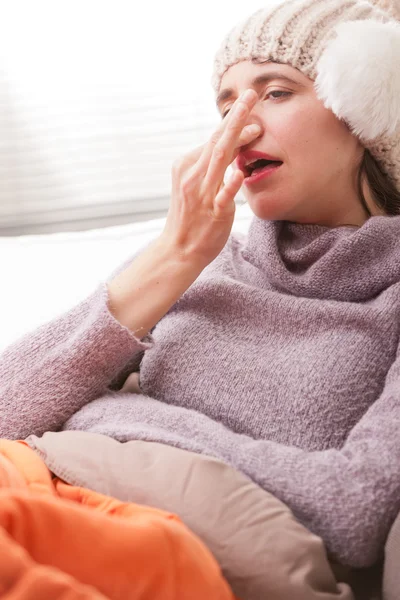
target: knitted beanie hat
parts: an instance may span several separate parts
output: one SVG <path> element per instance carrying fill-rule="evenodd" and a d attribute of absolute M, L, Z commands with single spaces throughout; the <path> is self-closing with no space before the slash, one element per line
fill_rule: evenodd
<path fill-rule="evenodd" d="M 229 67 L 243 60 L 260 59 L 289 64 L 314 81 L 314 86 L 318 97 L 337 117 L 346 122 L 351 131 L 369 151 L 400 193 L 400 0 L 286 0 L 272 7 L 258 10 L 231 30 L 224 39 L 215 57 L 211 82 L 215 93 L 219 92 L 222 76 Z"/>

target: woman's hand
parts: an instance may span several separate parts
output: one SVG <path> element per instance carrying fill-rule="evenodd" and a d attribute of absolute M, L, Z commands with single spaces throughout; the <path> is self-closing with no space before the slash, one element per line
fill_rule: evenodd
<path fill-rule="evenodd" d="M 249 114 L 258 97 L 254 90 L 248 89 L 245 97 L 239 97 L 228 114 L 206 144 L 198 147 L 175 161 L 172 168 L 172 190 L 171 201 L 164 230 L 160 236 L 176 250 L 181 257 L 204 267 L 214 260 L 225 246 L 232 228 L 235 212 L 234 199 L 243 182 L 244 174 L 236 168 L 230 180 L 224 185 L 223 181 L 226 170 L 239 154 L 241 146 L 248 144 L 260 134 L 260 128 L 255 125 L 246 126 Z"/>

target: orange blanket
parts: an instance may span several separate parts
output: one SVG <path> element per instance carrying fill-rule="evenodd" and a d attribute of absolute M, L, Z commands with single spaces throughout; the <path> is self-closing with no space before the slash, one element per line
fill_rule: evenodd
<path fill-rule="evenodd" d="M 176 516 L 160 510 L 122 502 L 86 489 L 71 486 L 52 476 L 43 461 L 25 442 L 0 440 L 0 597 L 4 600 L 187 600 L 233 600 L 233 596 L 214 558 L 203 544 Z"/>

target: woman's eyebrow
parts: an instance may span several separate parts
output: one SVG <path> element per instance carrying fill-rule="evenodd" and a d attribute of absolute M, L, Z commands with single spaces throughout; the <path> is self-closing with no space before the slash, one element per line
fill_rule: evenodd
<path fill-rule="evenodd" d="M 270 81 L 279 79 L 293 84 L 301 87 L 305 87 L 304 85 L 297 81 L 279 72 L 270 72 L 258 76 L 253 79 L 249 84 L 253 87 L 257 87 Z M 221 102 L 230 98 L 234 94 L 234 90 L 230 88 L 226 88 L 220 92 L 217 98 L 216 103 L 217 109 Z"/>

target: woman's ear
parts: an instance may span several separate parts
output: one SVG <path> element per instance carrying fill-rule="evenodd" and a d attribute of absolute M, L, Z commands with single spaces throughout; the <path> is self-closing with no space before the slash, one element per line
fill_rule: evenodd
<path fill-rule="evenodd" d="M 338 118 L 347 122 L 353 134 L 366 144 L 384 135 L 392 136 L 400 126 L 400 72 L 398 68 L 400 53 L 400 23 L 393 20 L 383 23 L 374 19 L 368 19 L 364 21 L 346 21 L 335 26 L 335 35 L 328 43 L 317 64 L 317 75 L 314 86 L 318 97 Z"/>

